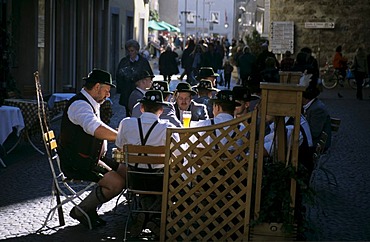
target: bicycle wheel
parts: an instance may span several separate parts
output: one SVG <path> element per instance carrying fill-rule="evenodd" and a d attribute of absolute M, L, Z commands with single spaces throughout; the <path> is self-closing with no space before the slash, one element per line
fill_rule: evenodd
<path fill-rule="evenodd" d="M 332 89 L 336 87 L 338 83 L 339 79 L 338 81 L 338 75 L 337 75 L 334 73 L 330 74 L 332 75 L 327 75 L 323 76 L 322 81 L 322 85 L 327 89 Z"/>
<path fill-rule="evenodd" d="M 349 79 L 347 79 L 349 86 L 353 89 L 357 89 L 357 87 L 356 80 L 353 78 Z"/>

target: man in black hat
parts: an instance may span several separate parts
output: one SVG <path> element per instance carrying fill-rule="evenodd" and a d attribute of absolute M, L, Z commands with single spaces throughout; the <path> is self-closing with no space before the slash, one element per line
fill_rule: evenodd
<path fill-rule="evenodd" d="M 143 98 L 139 101 L 141 104 L 142 115 L 138 118 L 132 117 L 123 119 L 119 125 L 117 138 L 115 144 L 121 150 L 125 144 L 136 144 L 156 146 L 162 146 L 166 144 L 166 132 L 167 128 L 176 126 L 168 122 L 160 119 L 159 116 L 163 113 L 164 107 L 169 105 L 169 103 L 163 100 L 162 92 L 158 90 L 148 90 Z M 142 229 L 148 227 L 151 231 L 157 235 L 159 234 L 159 225 L 153 222 L 150 218 L 146 219 L 144 214 L 140 212 L 130 229 L 131 237 L 135 237 L 141 233 Z M 160 207 L 161 203 L 156 200 L 157 196 L 145 196 L 145 198 L 141 196 L 140 200 L 144 210 L 148 210 L 148 209 L 160 211 Z M 153 169 L 163 169 L 163 164 L 153 165 L 149 166 L 146 164 L 140 164 L 136 167 L 142 171 L 147 169 L 153 171 Z M 162 189 L 163 182 L 163 178 L 160 177 L 157 182 L 152 181 Z M 172 137 L 179 142 L 178 135 Z M 136 168 L 130 167 L 127 169 L 134 169 Z M 143 137 L 146 137 L 145 141 Z"/>
<path fill-rule="evenodd" d="M 210 99 L 210 101 L 213 105 L 213 111 L 214 117 L 213 119 L 205 120 L 201 120 L 197 122 L 191 122 L 191 127 L 196 127 L 207 126 L 215 124 L 217 124 L 229 121 L 233 119 L 234 119 L 234 114 L 236 106 L 240 106 L 240 103 L 236 102 L 233 92 L 230 90 L 220 90 L 217 94 L 215 98 Z M 216 129 L 216 136 L 220 135 L 220 131 Z M 223 143 L 227 143 L 227 139 L 224 139 L 220 141 Z M 210 140 L 209 143 L 211 142 Z"/>
<path fill-rule="evenodd" d="M 89 73 L 88 77 L 83 78 L 85 82 L 84 86 L 80 92 L 69 100 L 62 117 L 60 143 L 58 150 L 60 157 L 62 170 L 67 178 L 72 179 L 95 181 L 98 185 L 92 191 L 79 205 L 89 216 L 93 228 L 105 225 L 105 221 L 100 218 L 97 213 L 97 207 L 113 198 L 121 192 L 125 186 L 125 167 L 104 157 L 106 150 L 106 141 L 115 141 L 118 132 L 101 121 L 99 112 L 100 106 L 110 95 L 110 91 L 111 87 L 116 87 L 112 83 L 111 75 L 107 72 L 99 69 L 95 69 Z M 88 222 L 86 218 L 79 210 L 74 207 L 70 212 L 70 216 L 86 226 L 88 226 Z"/>
<path fill-rule="evenodd" d="M 211 81 L 213 86 L 213 87 L 217 87 L 217 77 L 219 77 L 219 74 L 214 72 L 213 68 L 211 67 L 201 67 L 197 76 L 195 77 L 197 81 L 200 81 L 202 79 L 206 79 Z"/>
<path fill-rule="evenodd" d="M 141 99 L 145 94 L 147 90 L 151 87 L 154 76 L 147 71 L 146 70 L 142 70 L 135 78 L 135 88 L 131 93 L 129 97 L 128 103 L 127 107 L 131 116 L 132 112 L 134 106 L 137 102 L 137 100 Z"/>
<path fill-rule="evenodd" d="M 239 86 L 235 86 L 232 91 L 233 91 L 234 96 L 235 100 L 241 104 L 241 105 L 236 107 L 235 112 L 235 117 L 240 117 L 245 115 L 249 112 L 254 110 L 250 110 L 250 101 L 253 100 L 258 99 L 254 96 L 253 98 L 250 91 L 247 87 Z"/>
<path fill-rule="evenodd" d="M 169 91 L 169 87 L 168 82 L 164 81 L 153 81 L 152 86 L 149 90 L 158 90 L 162 92 L 163 98 L 165 101 L 169 102 L 168 106 L 164 106 L 164 108 L 163 112 L 160 116 L 161 119 L 166 119 L 177 127 L 182 127 L 182 123 L 180 121 L 176 116 L 174 105 L 168 101 L 173 93 L 173 92 Z M 139 102 L 135 104 L 135 105 L 132 112 L 132 117 L 140 117 L 142 113 L 140 109 L 141 103 Z"/>
<path fill-rule="evenodd" d="M 195 87 L 198 93 L 198 97 L 193 99 L 195 102 L 203 104 L 207 106 L 207 108 L 208 114 L 210 118 L 213 118 L 213 105 L 209 101 L 212 97 L 212 92 L 218 92 L 219 90 L 213 87 L 213 85 L 211 81 L 206 79 L 202 79 Z"/>
<path fill-rule="evenodd" d="M 181 82 L 177 85 L 174 96 L 176 103 L 174 104 L 177 118 L 182 121 L 182 111 L 191 111 L 192 116 L 190 120 L 195 121 L 209 119 L 209 117 L 206 105 L 197 103 L 193 100 L 192 101 L 192 96 L 193 96 L 197 94 L 197 92 L 193 90 L 189 83 Z"/>
<path fill-rule="evenodd" d="M 320 90 L 315 86 L 309 85 L 303 93 L 302 96 L 302 100 L 304 115 L 309 125 L 311 133 L 314 146 L 318 145 L 322 131 L 323 131 L 328 135 L 326 144 L 326 148 L 329 148 L 331 144 L 331 121 L 328 109 L 320 99 L 318 99 L 318 95 L 320 94 Z"/>

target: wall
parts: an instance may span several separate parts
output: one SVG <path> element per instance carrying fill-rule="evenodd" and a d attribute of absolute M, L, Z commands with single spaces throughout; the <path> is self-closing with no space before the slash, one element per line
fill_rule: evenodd
<path fill-rule="evenodd" d="M 370 33 L 370 0 L 354 0 L 270 0 L 271 6 L 270 13 L 271 21 L 294 21 L 295 25 L 295 53 L 305 46 L 311 47 L 322 65 L 328 60 L 331 62 L 335 49 L 338 45 L 342 45 L 344 50 L 344 54 L 351 58 L 359 45 L 363 45 L 370 53 L 370 43 L 369 39 Z M 335 22 L 335 29 L 305 29 L 305 22 Z"/>

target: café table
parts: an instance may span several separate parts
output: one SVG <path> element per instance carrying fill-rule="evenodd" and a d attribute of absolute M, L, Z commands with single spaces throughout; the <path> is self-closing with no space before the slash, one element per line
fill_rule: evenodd
<path fill-rule="evenodd" d="M 43 155 L 44 155 L 44 151 L 43 153 L 32 141 L 30 137 L 33 133 L 34 134 L 40 129 L 38 115 L 38 109 L 37 100 L 25 99 L 5 99 L 4 104 L 10 106 L 18 107 L 21 111 L 23 116 L 24 122 L 25 127 L 22 133 L 23 133 L 17 143 L 17 145 L 20 141 L 22 136 L 27 140 L 36 151 Z M 17 146 L 15 146 L 6 153 L 9 153 Z M 48 104 L 44 103 L 44 106 Z M 46 110 L 48 111 L 47 105 Z"/>
<path fill-rule="evenodd" d="M 13 132 L 13 128 L 15 128 L 17 132 L 17 136 L 20 136 L 21 131 L 23 130 L 25 126 L 23 116 L 21 111 L 20 108 L 16 107 L 8 106 L 1 106 L 0 109 L 0 145 L 2 146 L 6 140 L 9 135 Z M 4 162 L 0 157 L 0 164 L 6 167 L 6 166 Z M 14 147 L 17 145 L 13 146 Z"/>
<path fill-rule="evenodd" d="M 48 106 L 50 111 L 51 121 L 52 122 L 60 118 L 62 116 L 58 114 L 60 114 L 63 112 L 67 104 L 69 99 L 76 95 L 75 93 L 56 93 L 52 94 L 48 101 Z M 110 98 L 106 98 L 108 99 L 103 103 L 102 103 L 100 108 L 101 120 L 107 124 L 109 124 L 112 116 L 113 115 L 112 110 L 112 102 Z"/>
<path fill-rule="evenodd" d="M 51 112 L 50 115 L 52 119 L 51 121 L 53 121 L 61 117 L 57 114 L 61 114 L 65 108 L 67 104 L 69 99 L 76 95 L 75 93 L 55 93 L 51 95 L 48 101 L 48 107 Z"/>

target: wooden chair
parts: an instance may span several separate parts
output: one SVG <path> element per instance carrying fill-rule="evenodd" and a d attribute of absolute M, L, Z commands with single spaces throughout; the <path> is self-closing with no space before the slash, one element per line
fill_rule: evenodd
<path fill-rule="evenodd" d="M 65 224 L 62 206 L 68 203 L 72 203 L 87 219 L 89 224 L 89 228 L 92 229 L 90 218 L 77 204 L 74 200 L 82 200 L 81 196 L 95 185 L 95 182 L 87 182 L 85 181 L 68 179 L 63 173 L 60 166 L 60 159 L 57 150 L 57 144 L 55 135 L 53 130 L 50 131 L 47 120 L 47 112 L 45 108 L 44 101 L 41 89 L 41 85 L 38 76 L 38 72 L 34 73 L 35 79 L 38 108 L 38 115 L 44 144 L 48 158 L 49 164 L 52 174 L 52 194 L 56 196 L 57 204 L 50 209 L 42 226 L 38 231 L 39 232 L 46 227 L 48 223 L 52 218 L 56 211 L 58 211 L 59 223 L 60 226 L 64 226 Z"/>
<path fill-rule="evenodd" d="M 286 83 L 299 84 L 300 79 L 302 76 L 302 72 L 285 72 L 281 71 L 279 72 L 280 78 L 280 83 Z"/>
<path fill-rule="evenodd" d="M 320 134 L 320 139 L 318 143 L 316 145 L 315 151 L 313 155 L 313 159 L 315 163 L 319 160 L 321 156 L 324 152 L 325 151 L 325 147 L 327 140 L 328 136 L 326 132 L 322 131 L 321 136 Z"/>
<path fill-rule="evenodd" d="M 127 167 L 126 182 L 129 208 L 129 212 L 126 223 L 124 240 L 126 241 L 129 230 L 128 226 L 132 218 L 134 213 L 144 213 L 146 218 L 143 227 L 144 228 L 149 219 L 147 218 L 158 215 L 158 225 L 161 212 L 161 204 L 163 192 L 163 169 L 136 168 L 137 164 L 156 165 L 165 165 L 165 146 L 134 145 L 127 144 L 123 147 L 124 161 Z M 143 201 L 142 200 L 144 196 L 147 198 L 154 200 L 150 207 L 146 207 L 142 206 Z M 142 229 L 140 228 L 134 228 L 137 229 Z"/>
<path fill-rule="evenodd" d="M 313 173 L 310 179 L 310 184 L 313 184 L 313 178 L 314 180 L 317 173 L 318 172 L 323 172 L 329 184 L 332 185 L 337 186 L 337 181 L 334 174 L 328 169 L 324 167 L 324 165 L 327 160 L 329 156 L 326 152 L 325 148 L 328 136 L 323 130 L 320 136 L 320 139 L 316 147 L 315 151 L 313 155 L 314 169 Z"/>
<path fill-rule="evenodd" d="M 332 116 L 331 121 L 331 128 L 332 132 L 338 132 L 341 122 L 341 119 L 337 118 L 333 118 Z"/>

